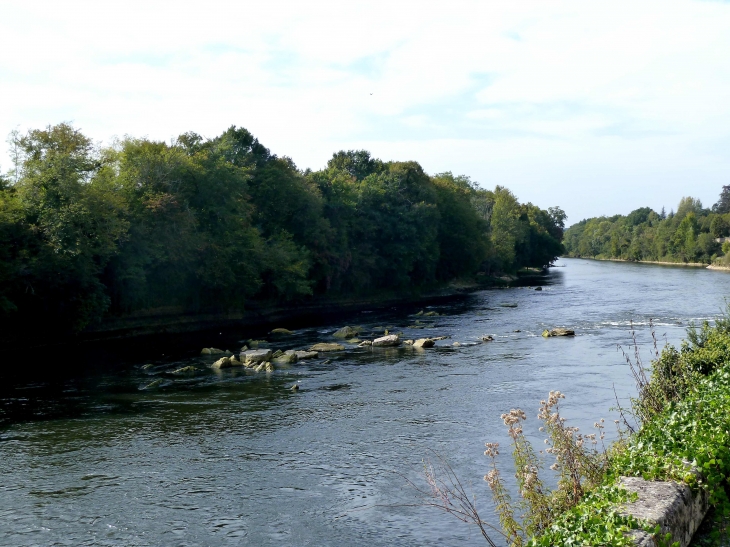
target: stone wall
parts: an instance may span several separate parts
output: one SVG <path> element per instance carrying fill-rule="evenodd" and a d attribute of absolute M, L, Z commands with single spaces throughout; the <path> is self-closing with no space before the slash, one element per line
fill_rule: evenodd
<path fill-rule="evenodd" d="M 703 489 L 693 492 L 687 485 L 669 481 L 649 481 L 636 477 L 621 477 L 621 484 L 630 492 L 635 492 L 638 496 L 638 500 L 624 507 L 623 514 L 631 515 L 639 519 L 648 521 L 653 525 L 659 525 L 661 529 L 660 533 L 663 537 L 668 533 L 672 534 L 672 541 L 679 541 L 681 547 L 687 547 L 709 508 L 708 494 Z M 643 531 L 633 531 L 632 536 L 636 545 L 642 547 L 654 547 L 656 544 L 652 535 Z"/>

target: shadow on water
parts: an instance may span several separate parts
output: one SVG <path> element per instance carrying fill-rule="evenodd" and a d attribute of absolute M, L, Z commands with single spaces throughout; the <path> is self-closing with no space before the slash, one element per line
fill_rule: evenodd
<path fill-rule="evenodd" d="M 476 300 L 468 295 L 459 295 L 429 306 L 405 305 L 329 316 L 318 323 L 312 320 L 287 323 L 287 328 L 296 329 L 292 336 L 271 336 L 271 327 L 221 330 L 139 337 L 135 339 L 71 344 L 43 351 L 49 358 L 31 359 L 22 350 L 9 357 L 10 362 L 24 363 L 22 367 L 7 367 L 0 372 L 0 431 L 14 424 L 47 420 L 87 418 L 97 415 L 126 415 L 155 411 L 156 404 L 189 398 L 210 398 L 224 390 L 231 397 L 247 401 L 249 411 L 255 412 L 292 395 L 290 390 L 298 374 L 296 369 L 290 367 L 265 376 L 238 367 L 216 372 L 209 367 L 219 356 L 208 357 L 199 355 L 201 347 L 216 347 L 236 353 L 250 340 L 268 340 L 266 347 L 273 350 L 307 349 L 311 344 L 322 341 L 336 341 L 329 336 L 340 324 L 364 325 L 360 339 L 372 339 L 382 335 L 387 328 L 392 332 L 407 330 L 419 310 L 447 309 L 450 316 L 470 313 Z M 308 364 L 308 371 L 327 370 L 342 363 L 343 355 L 324 356 Z M 415 333 L 421 338 L 446 325 L 431 318 L 416 327 L 424 331 Z M 347 361 L 351 364 L 368 362 L 368 352 L 349 347 Z M 193 373 L 173 374 L 176 370 L 191 366 L 195 368 Z M 336 384 L 322 389 L 336 391 L 350 386 Z M 395 350 L 382 355 L 399 357 L 399 352 Z"/>

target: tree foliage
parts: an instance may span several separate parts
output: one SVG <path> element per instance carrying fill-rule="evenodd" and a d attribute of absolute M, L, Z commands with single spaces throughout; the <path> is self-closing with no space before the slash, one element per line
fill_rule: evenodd
<path fill-rule="evenodd" d="M 584 220 L 570 227 L 565 233 L 564 245 L 569 256 L 577 256 L 620 259 L 638 261 L 654 261 L 711 263 L 721 252 L 722 242 L 716 240 L 730 235 L 730 213 L 719 214 L 717 206 L 710 210 L 704 208 L 698 199 L 686 197 L 680 201 L 676 213 L 659 214 L 647 207 L 637 209 L 626 216 L 598 217 Z"/>
<path fill-rule="evenodd" d="M 251 300 L 291 303 L 326 294 L 343 295 L 385 290 L 421 289 L 478 272 L 509 272 L 525 266 L 546 266 L 560 254 L 564 214 L 558 207 L 545 211 L 531 204 L 522 205 L 508 189 L 482 190 L 466 177 L 443 173 L 430 177 L 417 162 L 384 162 L 361 150 L 336 152 L 322 171 L 300 171 L 291 159 L 273 154 L 245 129 L 232 127 L 211 140 L 189 132 L 168 143 L 129 137 L 111 147 L 99 147 L 68 123 L 10 136 L 14 169 L 0 177 L 0 321 L 8 333 L 32 327 L 62 334 L 76 332 L 105 317 L 169 307 L 186 312 L 241 310 Z"/>

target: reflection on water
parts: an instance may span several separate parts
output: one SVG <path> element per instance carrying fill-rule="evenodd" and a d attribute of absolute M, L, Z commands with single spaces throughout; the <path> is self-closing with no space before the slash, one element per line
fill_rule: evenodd
<path fill-rule="evenodd" d="M 496 522 L 487 503 L 485 441 L 508 443 L 498 415 L 517 406 L 528 411 L 530 432 L 537 440 L 537 404 L 551 388 L 566 392 L 565 415 L 586 430 L 600 417 L 609 418 L 615 395 L 630 396 L 634 386 L 615 344 L 628 345 L 631 321 L 648 358 L 648 320 L 653 319 L 660 337 L 676 344 L 690 322 L 714 317 L 730 292 L 730 274 L 703 270 L 565 259 L 545 280 L 543 291 L 519 288 L 478 292 L 464 301 L 427 309 L 441 316 L 415 316 L 410 308 L 357 314 L 345 322 L 364 327 L 361 339 L 382 331 L 403 332 L 405 338 L 450 335 L 430 351 L 407 348 L 371 350 L 348 345 L 347 351 L 281 368 L 268 375 L 237 368 L 214 372 L 207 367 L 214 359 L 186 349 L 151 355 L 135 362 L 42 380 L 5 380 L 0 393 L 0 545 L 365 545 L 484 545 L 477 532 L 440 513 L 412 506 L 415 500 L 403 477 L 417 481 L 429 448 L 447 457 L 462 479 L 470 481 L 485 516 Z M 272 349 L 303 348 L 316 341 L 326 341 L 339 324 L 314 326 L 271 341 Z M 236 350 L 251 332 L 224 333 L 206 344 Z M 576 338 L 542 339 L 542 329 L 559 326 L 576 329 Z M 184 366 L 196 367 L 190 374 L 171 373 Z M 494 336 L 493 342 L 478 342 L 485 333 Z"/>

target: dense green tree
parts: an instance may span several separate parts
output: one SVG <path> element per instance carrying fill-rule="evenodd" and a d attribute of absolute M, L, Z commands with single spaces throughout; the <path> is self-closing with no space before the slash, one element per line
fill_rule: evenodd
<path fill-rule="evenodd" d="M 730 213 L 730 185 L 725 185 L 727 186 L 723 186 L 718 202 L 714 204 L 712 210 L 719 214 L 723 214 Z"/>
<path fill-rule="evenodd" d="M 104 317 L 165 310 L 183 312 L 242 310 L 250 301 L 293 303 L 319 295 L 361 294 L 384 290 L 412 291 L 477 273 L 513 272 L 524 266 L 547 266 L 561 253 L 565 214 L 560 208 L 541 209 L 529 203 L 522 205 L 508 189 L 483 190 L 466 177 L 443 173 L 430 177 L 417 162 L 382 162 L 363 150 L 337 151 L 323 170 L 301 172 L 290 158 L 276 156 L 244 128 L 231 127 L 213 140 L 187 132 L 171 143 L 127 138 L 109 148 L 99 148 L 69 123 L 11 135 L 12 170 L 0 178 L 0 323 L 7 338 L 32 326 L 34 334 L 53 333 L 62 337 Z M 695 252 L 705 252 L 708 242 L 698 236 Z"/>
<path fill-rule="evenodd" d="M 726 217 L 703 208 L 700 200 L 685 196 L 680 202 L 676 214 L 659 214 L 646 207 L 637 209 L 626 216 L 602 217 L 584 220 L 570 227 L 565 233 L 564 243 L 569 256 L 585 256 L 642 261 L 697 262 L 710 263 L 721 252 L 720 245 L 714 238 L 722 237 L 730 232 L 730 214 Z"/>

